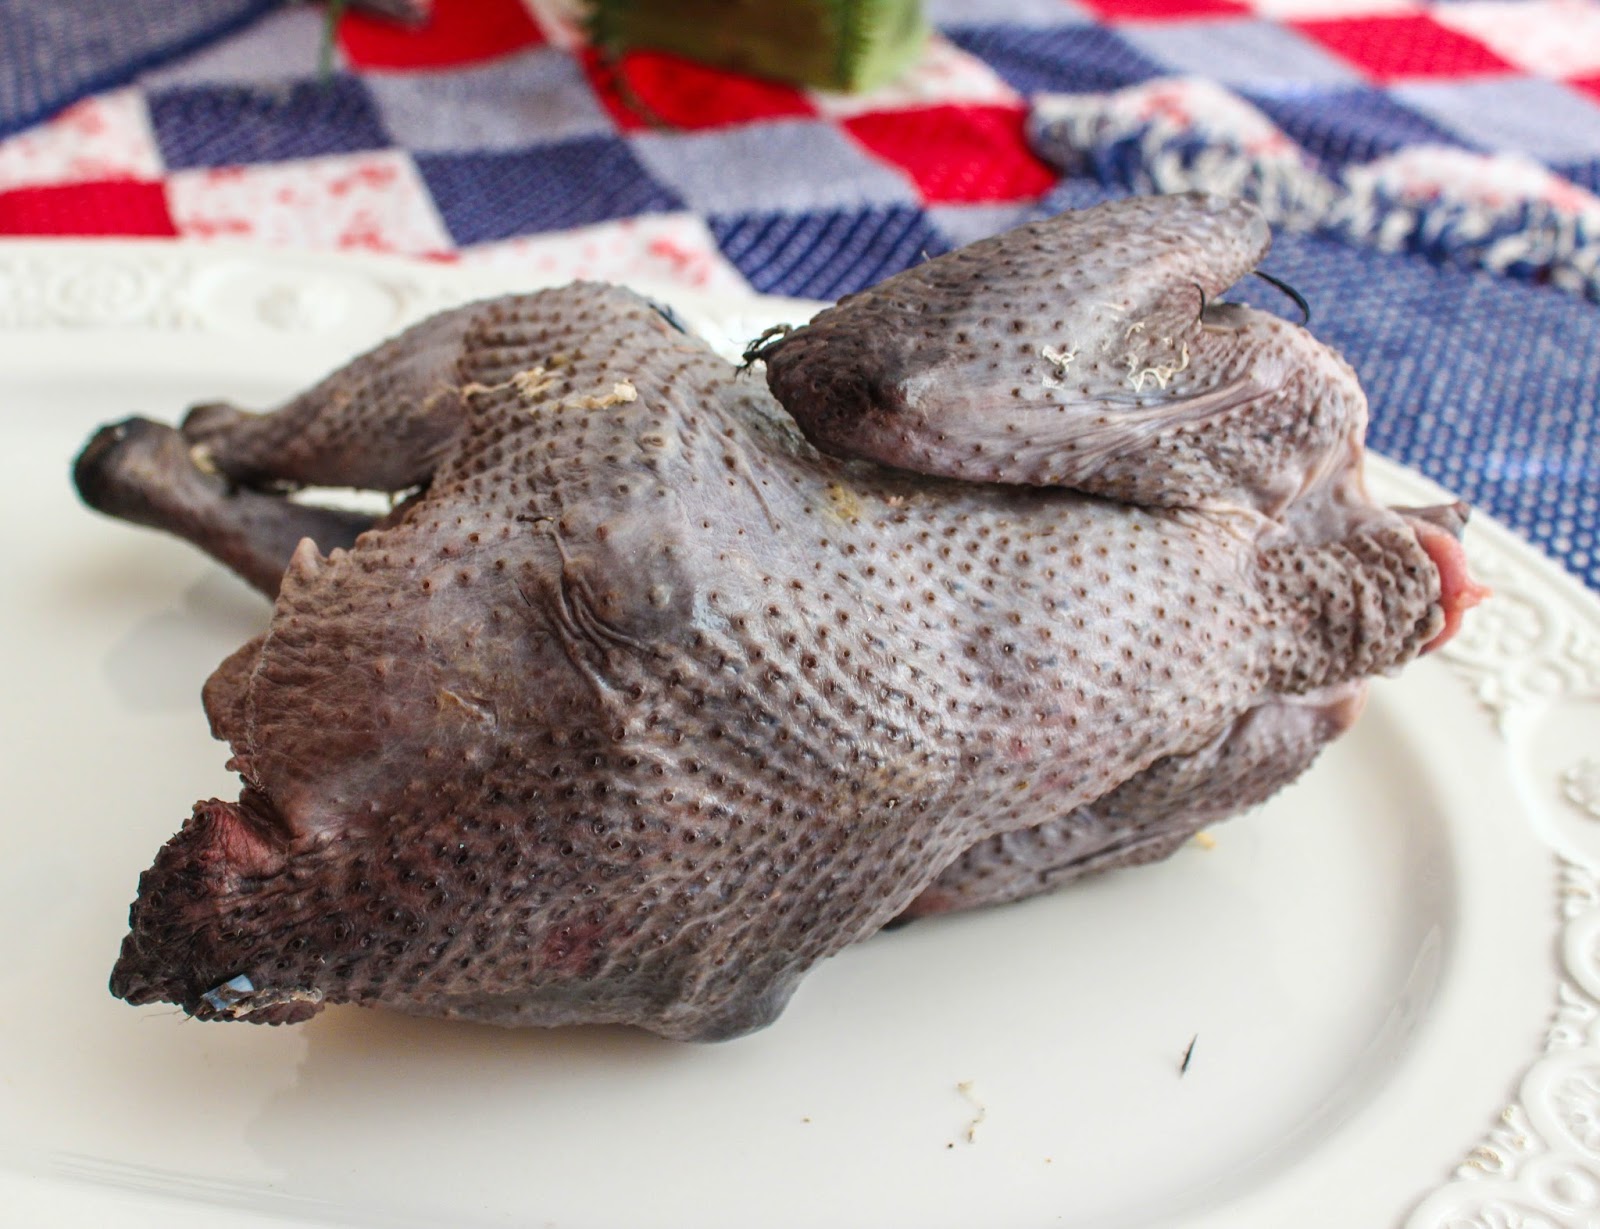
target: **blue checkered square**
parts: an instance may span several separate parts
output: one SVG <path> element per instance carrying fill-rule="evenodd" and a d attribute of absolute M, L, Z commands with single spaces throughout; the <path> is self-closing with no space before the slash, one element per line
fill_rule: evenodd
<path fill-rule="evenodd" d="M 948 27 L 974 24 L 974 17 L 981 17 L 982 23 L 1042 27 L 1073 23 L 1086 24 L 1092 19 L 1090 14 L 1070 0 L 983 0 L 981 7 L 970 0 L 923 0 L 924 17 L 935 26 Z"/>
<path fill-rule="evenodd" d="M 1600 195 L 1600 158 L 1593 158 L 1583 161 L 1557 164 L 1553 169 L 1567 179 L 1590 192 Z"/>
<path fill-rule="evenodd" d="M 1182 22 L 1127 22 L 1118 27 L 1119 34 L 1138 50 L 1172 70 L 1203 75 L 1229 85 L 1268 88 L 1357 85 L 1363 80 L 1352 67 L 1282 24 L 1260 20 L 1209 20 Z"/>
<path fill-rule="evenodd" d="M 1020 224 L 1034 215 L 1038 205 L 1007 203 L 998 205 L 982 204 L 960 204 L 931 207 L 927 210 L 929 218 L 940 233 L 955 248 L 994 235 Z"/>
<path fill-rule="evenodd" d="M 1369 86 L 1328 91 L 1291 90 L 1279 93 L 1250 89 L 1240 91 L 1302 147 L 1332 171 L 1385 156 L 1409 144 L 1434 143 L 1460 147 L 1469 144 L 1422 115 L 1397 103 L 1383 91 Z"/>
<path fill-rule="evenodd" d="M 128 82 L 143 70 L 171 60 L 257 20 L 275 6 L 278 0 L 186 0 L 182 3 L 134 3 L 129 0 L 0 0 L 0 136 L 42 120 L 78 98 Z"/>
<path fill-rule="evenodd" d="M 1392 94 L 1407 105 L 1425 113 L 1456 134 L 1488 148 L 1520 151 L 1548 161 L 1574 160 L 1592 154 L 1600 145 L 1600 105 L 1555 81 L 1528 77 L 1433 83 L 1415 83 L 1393 87 Z"/>
<path fill-rule="evenodd" d="M 525 148 L 582 136 L 610 135 L 616 128 L 596 98 L 575 58 L 563 51 L 544 48 L 482 66 L 439 72 L 374 73 L 365 78 L 387 129 L 399 145 L 420 152 Z"/>
<path fill-rule="evenodd" d="M 1111 30 L 1093 25 L 1072 25 L 1048 29 L 1006 25 L 951 26 L 945 32 L 952 42 L 988 63 L 1012 87 L 1025 94 L 1040 92 L 1095 92 L 1112 90 L 1163 75 L 1164 69 Z"/>
<path fill-rule="evenodd" d="M 468 245 L 530 233 L 565 229 L 636 214 L 681 209 L 682 199 L 644 170 L 621 138 L 581 138 L 522 151 L 416 155 L 415 161 L 452 236 L 458 244 Z"/>
<path fill-rule="evenodd" d="M 950 244 L 939 235 L 919 208 L 899 207 L 797 214 L 773 213 L 712 217 L 707 222 L 722 251 L 759 292 L 831 300 L 866 287 L 925 258 L 949 250 Z"/>
<path fill-rule="evenodd" d="M 1105 185 L 1093 178 L 1073 175 L 1062 179 L 1038 204 L 1035 213 L 1028 218 L 1046 217 L 1073 210 L 1089 208 L 1128 195 L 1127 189 Z"/>
<path fill-rule="evenodd" d="M 876 205 L 917 204 L 917 192 L 906 178 L 873 158 L 832 123 L 813 120 L 782 120 L 693 133 L 638 134 L 629 139 L 634 152 L 659 181 L 670 186 L 698 212 L 722 214 L 837 209 Z"/>
<path fill-rule="evenodd" d="M 230 38 L 213 43 L 176 62 L 144 74 L 139 83 L 149 90 L 177 85 L 232 84 L 303 81 L 317 77 L 327 28 L 324 14 L 310 7 L 298 5 L 273 12 Z"/>
<path fill-rule="evenodd" d="M 184 86 L 152 91 L 147 99 L 150 116 L 166 164 L 173 169 L 271 162 L 382 148 L 390 144 L 363 84 L 351 78 L 338 75 L 325 82 L 299 82 L 280 87 L 218 86 Z"/>

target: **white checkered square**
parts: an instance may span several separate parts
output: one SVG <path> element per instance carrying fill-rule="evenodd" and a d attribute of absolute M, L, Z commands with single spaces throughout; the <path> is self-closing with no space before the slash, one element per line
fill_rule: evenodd
<path fill-rule="evenodd" d="M 877 90 L 859 95 L 815 90 L 810 95 L 821 114 L 841 118 L 873 112 L 910 109 L 936 105 L 1016 105 L 1021 97 L 987 64 L 938 35 L 931 37 L 921 56 L 897 78 Z"/>
<path fill-rule="evenodd" d="M 427 256 L 450 253 L 454 247 L 410 155 L 397 151 L 381 151 L 250 166 L 190 170 L 171 175 L 168 186 L 169 206 L 180 233 L 189 238 L 231 237 L 294 247 L 331 248 Z"/>
<path fill-rule="evenodd" d="M 522 0 L 523 7 L 528 10 L 551 46 L 568 51 L 575 51 L 587 44 L 584 23 L 584 8 L 582 0 Z"/>
<path fill-rule="evenodd" d="M 1535 74 L 1558 77 L 1583 76 L 1600 72 L 1600 6 L 1585 0 L 1472 0 L 1468 2 L 1436 5 L 1431 13 L 1439 24 L 1476 38 L 1513 65 Z"/>
<path fill-rule="evenodd" d="M 31 186 L 58 185 L 120 179 L 150 180 L 159 178 L 164 168 L 142 94 L 135 89 L 123 89 L 82 100 L 51 120 L 0 141 L 0 192 Z"/>
<path fill-rule="evenodd" d="M 533 279 L 555 282 L 583 279 L 647 286 L 651 284 L 683 286 L 706 292 L 749 294 L 749 285 L 721 253 L 702 219 L 688 212 L 640 216 L 583 227 L 550 235 L 524 237 L 466 248 L 459 253 L 462 264 L 520 272 Z"/>

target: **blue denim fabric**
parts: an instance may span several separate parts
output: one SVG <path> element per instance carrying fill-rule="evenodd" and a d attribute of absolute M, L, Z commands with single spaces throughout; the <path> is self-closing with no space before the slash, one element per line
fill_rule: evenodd
<path fill-rule="evenodd" d="M 162 0 L 0 0 L 0 136 L 27 126 L 83 96 L 127 82 L 141 72 L 204 45 L 276 7 L 280 0 L 185 0 L 177 4 Z"/>

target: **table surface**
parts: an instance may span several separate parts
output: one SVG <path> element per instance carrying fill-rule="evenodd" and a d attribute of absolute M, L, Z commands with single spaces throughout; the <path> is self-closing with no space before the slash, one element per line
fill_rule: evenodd
<path fill-rule="evenodd" d="M 1591 0 L 999 0 L 926 4 L 935 32 L 921 61 L 892 85 L 855 97 L 754 80 L 656 53 L 599 54 L 561 0 L 438 0 L 431 23 L 413 31 L 358 14 L 341 20 L 328 75 L 319 71 L 326 25 L 318 9 L 263 0 L 141 1 L 109 8 L 81 0 L 0 0 L 0 133 L 0 235 L 127 235 L 234 240 L 500 265 L 539 278 L 593 277 L 830 299 L 1029 217 L 1131 192 L 1207 187 L 1254 196 L 1278 225 L 1267 267 L 1311 300 L 1314 329 L 1354 362 L 1373 400 L 1372 443 L 1499 516 L 1600 588 L 1600 449 L 1591 384 L 1600 353 L 1600 6 Z M 1272 303 L 1263 286 L 1240 297 Z"/>

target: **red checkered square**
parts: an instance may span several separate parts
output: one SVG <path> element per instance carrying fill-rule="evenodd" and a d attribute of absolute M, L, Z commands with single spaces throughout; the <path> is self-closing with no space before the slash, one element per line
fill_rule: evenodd
<path fill-rule="evenodd" d="M 350 65 L 359 69 L 433 69 L 471 64 L 499 58 L 545 42 L 543 33 L 520 0 L 437 0 L 431 18 L 421 27 L 411 27 L 358 13 L 347 13 L 337 30 L 340 47 Z"/>
<path fill-rule="evenodd" d="M 595 92 L 623 132 L 638 131 L 662 125 L 672 129 L 701 130 L 778 118 L 815 115 L 815 108 L 804 94 L 796 88 L 703 65 L 668 53 L 645 51 L 630 52 L 613 63 L 605 61 L 592 48 L 582 52 L 582 61 Z"/>
<path fill-rule="evenodd" d="M 1033 154 L 1024 135 L 1025 110 L 1020 107 L 944 106 L 864 114 L 843 120 L 841 125 L 869 151 L 906 172 L 915 183 L 926 204 L 1017 201 L 1036 198 L 1055 185 L 1056 174 Z"/>
<path fill-rule="evenodd" d="M 1421 13 L 1293 22 L 1288 24 L 1382 83 L 1407 78 L 1450 78 L 1515 72 L 1513 67 L 1476 39 L 1443 26 L 1427 15 Z"/>
<path fill-rule="evenodd" d="M 1595 99 L 1600 102 L 1600 74 L 1595 75 L 1568 79 L 1565 84 Z"/>
<path fill-rule="evenodd" d="M 1238 0 L 1087 0 L 1087 6 L 1104 21 L 1181 19 L 1214 17 L 1221 18 L 1236 18 L 1250 15 L 1252 11 L 1249 5 Z"/>
<path fill-rule="evenodd" d="M 65 185 L 28 187 L 0 194 L 0 234 L 43 236 L 130 236 L 175 237 L 177 233 L 162 183 L 152 181 L 114 180 Z"/>

